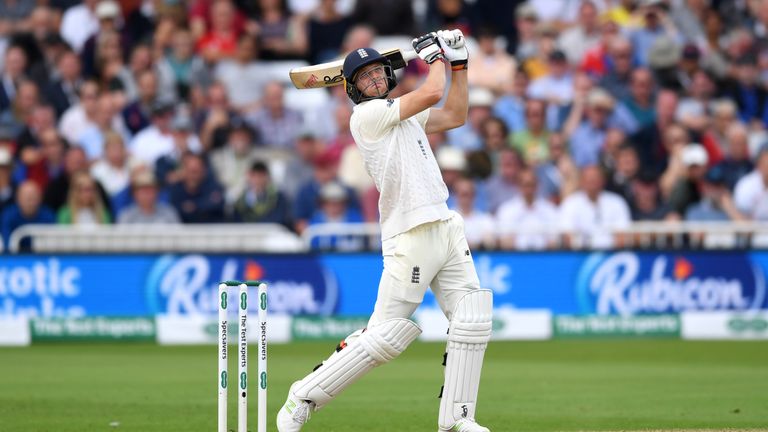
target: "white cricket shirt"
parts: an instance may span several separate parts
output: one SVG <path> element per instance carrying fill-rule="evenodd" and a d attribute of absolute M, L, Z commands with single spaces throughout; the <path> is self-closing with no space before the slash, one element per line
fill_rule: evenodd
<path fill-rule="evenodd" d="M 450 218 L 451 214 L 446 204 L 448 192 L 437 163 L 429 145 L 424 128 L 430 115 L 428 109 L 400 122 L 399 99 L 376 99 L 356 105 L 350 120 L 350 128 L 356 143 L 362 154 L 365 167 L 380 193 L 379 210 L 383 241 L 422 224 Z"/>

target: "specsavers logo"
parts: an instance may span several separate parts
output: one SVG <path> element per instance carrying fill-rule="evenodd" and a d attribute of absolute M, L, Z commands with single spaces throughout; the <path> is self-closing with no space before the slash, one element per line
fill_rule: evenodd
<path fill-rule="evenodd" d="M 332 273 L 325 271 L 318 262 L 310 257 L 269 257 L 262 259 L 232 258 L 215 256 L 193 255 L 178 256 L 166 255 L 159 258 L 152 267 L 148 277 L 145 291 L 147 307 L 151 313 L 178 315 L 216 314 L 218 300 L 218 282 L 225 280 L 265 280 L 269 285 L 269 312 L 287 314 L 310 314 L 329 315 L 335 312 L 338 301 L 338 287 Z M 258 307 L 258 302 L 248 306 L 254 309 Z"/>
<path fill-rule="evenodd" d="M 752 264 L 746 256 L 740 254 L 726 255 L 692 254 L 682 256 L 662 254 L 621 252 L 613 254 L 598 253 L 589 256 L 579 273 L 577 283 L 577 295 L 581 312 L 588 313 L 629 315 L 652 313 L 670 313 L 700 310 L 746 310 L 764 307 L 765 297 L 765 284 L 764 275 L 760 267 Z"/>

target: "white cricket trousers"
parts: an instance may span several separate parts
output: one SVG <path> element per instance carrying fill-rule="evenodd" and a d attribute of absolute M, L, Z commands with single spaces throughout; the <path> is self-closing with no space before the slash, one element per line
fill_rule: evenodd
<path fill-rule="evenodd" d="M 449 320 L 457 302 L 466 292 L 481 288 L 468 244 L 465 235 L 463 218 L 455 211 L 449 219 L 423 224 L 384 241 L 382 247 L 384 267 L 380 282 L 374 311 L 368 323 L 368 327 L 391 318 L 410 318 L 422 301 L 427 288 L 431 288 L 441 309 Z"/>

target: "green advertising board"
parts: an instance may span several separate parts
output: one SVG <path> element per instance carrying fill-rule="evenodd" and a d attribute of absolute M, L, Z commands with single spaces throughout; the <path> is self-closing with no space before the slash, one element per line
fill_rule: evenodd
<path fill-rule="evenodd" d="M 679 338 L 681 329 L 680 318 L 676 315 L 651 315 L 629 316 L 605 316 L 591 315 L 587 316 L 565 315 L 555 316 L 553 322 L 553 338 L 640 338 L 644 337 L 663 338 Z"/>
<path fill-rule="evenodd" d="M 341 340 L 357 330 L 367 327 L 368 317 L 294 317 L 291 324 L 291 330 L 292 340 Z"/>
<path fill-rule="evenodd" d="M 155 319 L 151 317 L 84 317 L 82 318 L 34 318 L 30 320 L 32 340 L 36 342 L 43 341 L 154 341 L 156 337 L 156 326 Z"/>

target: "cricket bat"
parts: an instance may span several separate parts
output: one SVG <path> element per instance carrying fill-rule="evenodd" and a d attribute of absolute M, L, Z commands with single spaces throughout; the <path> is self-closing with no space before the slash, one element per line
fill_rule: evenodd
<path fill-rule="evenodd" d="M 330 62 L 291 69 L 289 73 L 292 82 L 297 89 L 320 88 L 335 86 L 344 82 L 342 69 L 344 58 Z M 393 70 L 399 69 L 405 67 L 409 61 L 417 57 L 416 51 L 405 50 L 398 48 L 383 50 L 381 54 L 389 59 L 392 64 Z"/>

